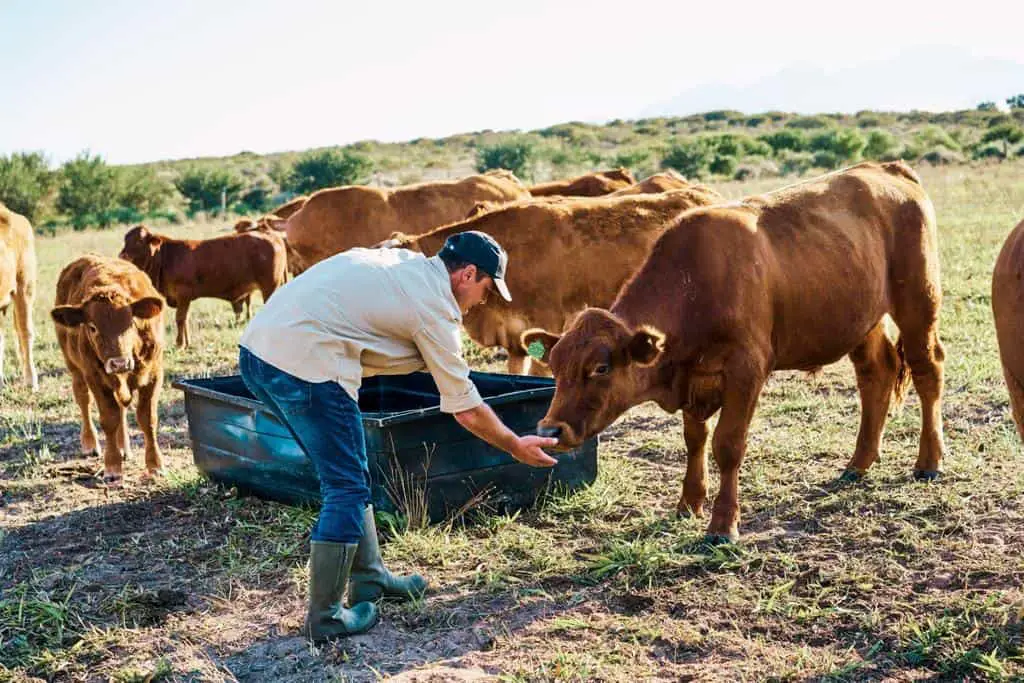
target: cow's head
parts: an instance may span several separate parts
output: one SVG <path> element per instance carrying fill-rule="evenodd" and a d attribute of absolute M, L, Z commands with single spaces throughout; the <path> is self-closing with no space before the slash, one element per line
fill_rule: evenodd
<path fill-rule="evenodd" d="M 119 257 L 132 263 L 136 266 L 145 271 L 158 252 L 164 239 L 159 235 L 149 232 L 145 226 L 138 225 L 128 231 L 124 237 L 124 244 Z"/>
<path fill-rule="evenodd" d="M 121 375 L 134 370 L 136 359 L 142 349 L 143 341 L 139 328 L 139 323 L 159 315 L 165 305 L 160 297 L 146 297 L 130 302 L 120 288 L 110 288 L 97 291 L 85 302 L 79 306 L 63 305 L 51 309 L 51 316 L 57 325 L 69 328 L 82 328 L 90 346 L 108 375 Z"/>
<path fill-rule="evenodd" d="M 558 335 L 539 329 L 526 330 L 520 340 L 527 353 L 549 365 L 556 381 L 556 391 L 547 413 L 538 424 L 538 435 L 558 437 L 560 448 L 574 448 L 606 427 L 625 411 L 643 400 L 644 384 L 640 376 L 643 369 L 654 365 L 662 351 L 665 336 L 649 327 L 631 329 L 618 318 L 604 309 L 590 308 L 579 314 L 566 333 Z"/>

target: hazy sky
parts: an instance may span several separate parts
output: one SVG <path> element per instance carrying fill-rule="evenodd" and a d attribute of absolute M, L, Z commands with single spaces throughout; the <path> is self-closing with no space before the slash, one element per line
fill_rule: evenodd
<path fill-rule="evenodd" d="M 454 2 L 443 1 L 350 3 L 339 0 L 168 0 L 0 0 L 0 156 L 15 151 L 43 151 L 55 164 L 88 149 L 113 163 L 234 154 L 243 150 L 265 153 L 347 143 L 362 139 L 397 141 L 485 129 L 531 129 L 571 120 L 599 122 L 633 118 L 682 91 L 704 84 L 745 84 L 796 64 L 839 69 L 895 56 L 918 45 L 942 45 L 1024 63 L 1024 4 L 1018 0 L 974 0 L 964 3 L 887 0 L 858 0 L 854 3 L 649 0 L 630 2 L 533 0 Z M 961 108 L 975 105 L 952 92 L 938 93 L 927 103 L 907 102 L 905 107 Z"/>

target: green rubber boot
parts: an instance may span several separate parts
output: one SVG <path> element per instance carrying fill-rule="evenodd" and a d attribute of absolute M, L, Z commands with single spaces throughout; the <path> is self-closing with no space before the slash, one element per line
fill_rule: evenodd
<path fill-rule="evenodd" d="M 358 545 L 350 579 L 348 596 L 350 605 L 368 601 L 376 601 L 380 599 L 407 600 L 421 597 L 426 592 L 427 582 L 421 575 L 397 576 L 385 568 L 381 556 L 372 506 L 367 506 L 364 511 L 363 534 Z"/>
<path fill-rule="evenodd" d="M 369 630 L 377 621 L 378 613 L 376 605 L 371 602 L 361 602 L 348 609 L 343 607 L 342 601 L 358 545 L 332 542 L 311 541 L 309 591 L 309 603 L 303 633 L 318 643 L 332 638 L 363 633 Z"/>

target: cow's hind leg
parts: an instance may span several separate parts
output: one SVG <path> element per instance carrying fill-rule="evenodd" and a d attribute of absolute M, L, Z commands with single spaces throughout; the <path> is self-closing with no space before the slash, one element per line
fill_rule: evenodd
<path fill-rule="evenodd" d="M 702 517 L 707 494 L 706 481 L 706 447 L 709 430 L 706 420 L 699 419 L 684 411 L 683 415 L 684 427 L 684 438 L 687 449 L 687 459 L 686 470 L 681 497 L 677 504 L 677 515 L 681 516 L 690 515 Z"/>
<path fill-rule="evenodd" d="M 878 321 L 865 338 L 849 355 L 855 370 L 861 401 L 861 422 L 854 454 L 846 466 L 842 479 L 853 480 L 860 478 L 879 457 L 881 441 L 890 401 L 895 392 L 901 394 L 904 379 L 902 359 L 896 347 L 886 335 L 884 321 Z"/>
<path fill-rule="evenodd" d="M 14 324 L 18 340 L 21 361 L 23 381 L 33 391 L 38 391 L 38 377 L 35 365 L 33 345 L 34 341 L 34 328 L 31 314 L 34 295 L 33 282 L 20 283 L 14 298 Z"/>

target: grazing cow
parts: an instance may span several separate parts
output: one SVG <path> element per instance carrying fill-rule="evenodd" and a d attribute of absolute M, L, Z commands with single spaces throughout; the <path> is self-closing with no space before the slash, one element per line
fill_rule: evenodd
<path fill-rule="evenodd" d="M 4 315 L 13 302 L 13 320 L 20 356 L 23 381 L 33 391 L 38 391 L 38 380 L 33 355 L 34 329 L 32 319 L 32 309 L 36 279 L 36 262 L 32 227 L 26 217 L 11 211 L 0 202 L 0 315 Z M 4 384 L 5 333 L 0 325 L 0 385 Z"/>
<path fill-rule="evenodd" d="M 380 242 L 396 231 L 421 232 L 462 219 L 478 202 L 489 201 L 503 203 L 530 196 L 523 185 L 507 170 L 450 181 L 439 181 L 388 189 L 360 186 L 349 186 L 319 190 L 285 223 L 291 272 L 298 273 L 323 259 L 356 246 L 367 246 Z"/>
<path fill-rule="evenodd" d="M 495 296 L 464 315 L 463 324 L 470 337 L 481 346 L 503 346 L 508 352 L 508 371 L 513 374 L 523 373 L 526 357 L 519 344 L 520 333 L 533 326 L 546 326 L 561 329 L 575 312 L 588 305 L 608 305 L 623 282 L 642 261 L 651 244 L 674 216 L 688 208 L 712 204 L 723 199 L 715 192 L 705 189 L 689 189 L 661 194 L 618 198 L 539 199 L 517 202 L 419 236 L 395 235 L 386 245 L 408 248 L 430 254 L 438 252 L 448 235 L 465 230 L 480 230 L 494 237 L 509 254 L 509 268 L 506 280 L 513 297 L 512 303 Z M 547 374 L 546 367 L 531 362 L 528 372 L 539 375 Z"/>
<path fill-rule="evenodd" d="M 992 282 L 992 305 L 1004 378 L 1009 392 L 1011 412 L 1020 437 L 1024 441 L 1024 220 L 1013 229 L 1006 239 L 995 264 Z"/>
<path fill-rule="evenodd" d="M 738 537 L 738 472 L 745 453 L 748 428 L 763 385 L 771 371 L 783 369 L 813 370 L 849 354 L 855 369 L 862 406 L 860 433 L 844 479 L 861 477 L 879 456 L 883 427 L 891 397 L 900 400 L 906 387 L 908 366 L 921 401 L 923 416 L 915 478 L 937 478 L 943 453 L 941 406 L 944 352 L 937 333 L 941 294 L 934 209 L 916 174 L 904 162 L 865 163 L 761 196 L 683 213 L 655 243 L 645 261 L 624 286 L 609 309 L 588 308 L 560 335 L 536 329 L 523 334 L 522 343 L 547 358 L 556 380 L 556 393 L 537 430 L 568 448 L 599 432 L 632 406 L 652 399 L 668 412 L 683 411 L 688 466 L 677 511 L 701 514 L 705 504 L 705 447 L 708 434 L 707 419 L 721 409 L 711 447 L 722 477 L 708 531 L 710 542 Z M 886 336 L 882 317 L 888 313 L 901 331 L 898 345 Z"/>
<path fill-rule="evenodd" d="M 150 232 L 146 227 L 139 225 L 126 232 L 120 257 L 132 263 L 149 275 L 155 287 L 166 299 L 168 305 L 176 308 L 177 346 L 189 346 L 188 311 L 192 300 L 205 297 L 217 298 L 236 303 L 258 288 L 266 301 L 286 279 L 286 250 L 283 240 L 272 232 L 259 230 L 216 237 L 204 240 L 179 240 Z"/>
<path fill-rule="evenodd" d="M 613 192 L 608 196 L 623 196 L 639 194 L 651 194 L 664 192 L 677 189 L 682 189 L 692 186 L 684 177 L 670 168 L 668 171 L 653 174 L 644 180 L 625 188 Z"/>
<path fill-rule="evenodd" d="M 595 172 L 574 178 L 533 185 L 528 187 L 531 196 L 538 197 L 557 195 L 562 196 L 570 196 L 593 197 L 605 195 L 628 187 L 635 184 L 636 180 L 626 168 Z"/>
<path fill-rule="evenodd" d="M 162 457 L 156 438 L 158 397 L 163 383 L 162 357 L 164 341 L 162 313 L 165 304 L 145 273 L 126 261 L 88 253 L 68 264 L 59 275 L 55 305 L 50 314 L 56 324 L 56 336 L 71 376 L 73 393 L 81 413 L 80 443 L 83 454 L 98 454 L 97 441 L 90 413 L 91 398 L 96 401 L 105 438 L 104 459 L 104 481 L 118 483 L 122 473 L 122 462 L 130 453 L 126 411 L 134 395 L 138 396 L 136 417 L 145 441 L 145 464 L 149 475 L 161 473 Z"/>

